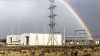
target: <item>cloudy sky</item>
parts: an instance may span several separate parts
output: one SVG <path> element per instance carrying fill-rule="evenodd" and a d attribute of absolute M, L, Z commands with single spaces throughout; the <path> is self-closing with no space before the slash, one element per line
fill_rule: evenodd
<path fill-rule="evenodd" d="M 3 36 L 12 32 L 16 33 L 31 32 L 47 32 L 48 30 L 48 25 L 49 21 L 48 17 L 49 13 L 48 8 L 49 4 L 48 0 L 0 0 L 0 31 L 2 36 Z M 99 20 L 100 11 L 99 13 L 100 8 L 99 5 L 100 5 L 100 1 L 98 0 L 67 0 L 68 2 L 72 7 L 80 16 L 84 21 L 88 27 L 91 31 L 93 33 L 97 33 L 95 32 L 99 33 L 100 29 L 99 31 L 100 26 L 99 22 L 100 18 Z M 65 15 L 72 16 L 67 14 L 70 12 L 64 14 L 65 11 L 66 11 L 63 5 L 58 2 L 56 3 L 58 7 L 56 10 L 56 14 L 58 14 L 57 19 L 60 19 L 58 20 L 57 21 L 58 25 L 57 23 L 58 29 L 60 31 L 64 31 L 62 30 L 61 30 L 64 26 L 61 25 L 67 25 L 66 28 L 71 29 L 67 27 L 71 26 L 70 25 L 70 21 L 76 28 L 76 24 L 75 26 L 74 23 L 74 22 L 78 22 L 74 20 L 72 22 L 71 18 L 68 22 L 67 18 L 66 20 L 64 19 L 68 17 Z M 70 32 L 72 30 L 65 30 Z M 76 23 L 77 25 L 79 24 L 77 23 Z M 71 34 L 69 33 L 68 33 L 69 35 Z M 77 26 L 78 27 L 79 27 L 81 26 Z M 73 28 L 72 26 L 71 28 Z"/>
<path fill-rule="evenodd" d="M 100 16 L 100 1 L 98 0 L 68 0 L 69 2 L 72 6 L 77 12 L 78 14 L 79 12 L 79 14 L 88 26 L 88 27 L 91 31 L 91 32 L 95 33 L 92 35 L 96 35 L 100 34 L 100 22 L 99 24 L 100 18 L 99 20 Z"/>

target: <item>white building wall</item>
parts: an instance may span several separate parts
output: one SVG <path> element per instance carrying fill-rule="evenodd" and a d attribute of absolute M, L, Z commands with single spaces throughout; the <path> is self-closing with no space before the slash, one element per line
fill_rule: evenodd
<path fill-rule="evenodd" d="M 33 46 L 38 45 L 42 46 L 51 45 L 51 43 L 48 44 L 49 40 L 49 34 L 44 33 L 46 34 L 40 33 L 23 33 L 25 34 L 15 35 L 8 35 L 7 38 L 7 44 L 9 45 L 10 44 L 14 45 L 17 44 L 25 46 L 27 45 L 26 42 L 26 36 L 29 36 L 29 46 Z M 60 34 L 55 34 L 55 38 L 56 42 L 55 40 L 54 45 L 62 45 L 62 35 Z M 12 37 L 12 44 L 10 38 L 10 37 Z M 20 42 L 16 42 L 19 41 L 20 40 Z M 14 41 L 15 41 L 15 42 L 14 43 Z"/>
<path fill-rule="evenodd" d="M 21 39 L 20 41 L 20 35 L 8 35 L 7 38 L 7 44 L 10 45 L 20 45 L 21 43 L 20 44 Z"/>
<path fill-rule="evenodd" d="M 49 40 L 49 34 L 30 34 L 30 45 L 48 45 L 46 44 L 51 45 L 51 43 L 48 44 Z M 55 40 L 58 42 L 54 42 L 54 45 L 62 45 L 62 38 L 61 34 L 55 34 Z"/>

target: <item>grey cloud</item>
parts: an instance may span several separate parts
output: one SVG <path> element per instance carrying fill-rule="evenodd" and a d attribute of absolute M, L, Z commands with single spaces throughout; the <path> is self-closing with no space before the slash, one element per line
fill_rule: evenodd
<path fill-rule="evenodd" d="M 49 17 L 48 19 L 49 12 L 48 8 L 49 4 L 48 0 L 0 0 L 0 32 L 5 34 L 2 35 L 4 35 L 8 33 L 14 32 L 16 33 L 31 32 L 48 32 L 49 28 L 48 29 Z M 69 34 L 70 36 L 70 34 L 74 35 L 74 33 L 72 33 L 74 30 L 81 27 L 79 23 L 75 20 L 71 19 L 74 18 L 71 13 L 70 15 L 68 11 L 65 10 L 68 10 L 64 8 L 64 6 L 58 3 L 56 4 L 58 5 L 56 10 L 57 11 L 55 11 L 58 16 L 55 18 L 57 18 L 56 20 L 57 24 L 56 28 L 57 26 L 57 31 L 63 32 L 63 30 L 64 26 L 67 30 L 66 29 L 67 34 Z M 91 19 L 87 19 L 87 18 L 91 18 L 86 15 L 89 14 L 91 17 L 92 13 L 91 10 L 89 13 L 85 13 L 81 11 L 84 11 L 83 8 L 85 1 L 84 2 L 83 4 L 81 1 L 78 1 L 78 3 L 82 5 L 78 6 L 77 7 L 77 2 L 74 2 L 72 5 L 75 3 L 76 3 L 75 6 L 76 4 L 75 8 L 77 8 L 80 12 L 81 16 L 85 17 L 86 19 L 83 20 L 86 21 L 87 24 L 91 24 Z M 89 8 L 88 7 L 84 7 L 85 8 L 89 10 Z M 69 21 L 69 17 L 71 17 L 70 19 Z M 89 12 L 86 10 L 85 10 L 85 11 Z M 88 0 L 87 2 L 89 2 Z M 91 4 L 90 5 L 91 7 Z M 90 23 L 87 23 L 88 22 Z"/>

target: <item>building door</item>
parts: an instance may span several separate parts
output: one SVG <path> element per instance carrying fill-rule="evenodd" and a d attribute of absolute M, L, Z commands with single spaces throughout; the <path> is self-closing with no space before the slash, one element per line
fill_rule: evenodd
<path fill-rule="evenodd" d="M 12 37 L 10 37 L 10 41 L 12 44 Z"/>
<path fill-rule="evenodd" d="M 26 45 L 29 45 L 29 36 L 26 36 Z"/>

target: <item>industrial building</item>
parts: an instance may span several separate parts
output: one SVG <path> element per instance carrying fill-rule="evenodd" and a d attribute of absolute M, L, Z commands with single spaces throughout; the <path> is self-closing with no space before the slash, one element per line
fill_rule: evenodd
<path fill-rule="evenodd" d="M 48 46 L 52 44 L 48 42 L 50 42 L 49 38 L 50 34 L 44 33 L 24 33 L 24 34 L 10 35 L 8 35 L 6 40 L 8 41 L 6 42 L 8 46 L 47 46 L 48 44 Z M 59 46 L 60 45 L 61 47 L 62 43 L 62 34 L 58 33 L 54 34 L 54 38 L 57 40 L 54 42 L 54 45 Z"/>
<path fill-rule="evenodd" d="M 24 34 L 19 34 L 13 35 L 15 34 L 11 35 L 7 35 L 6 42 L 8 47 L 9 46 L 48 46 L 52 45 L 52 42 L 50 42 L 50 34 L 46 33 L 22 33 Z M 77 36 L 73 36 L 65 37 L 60 33 L 55 33 L 54 36 L 55 39 L 54 44 L 56 46 L 62 46 L 67 45 L 65 46 L 79 45 L 90 45 L 91 44 L 93 40 L 92 40 L 87 37 Z M 96 40 L 95 42 L 97 42 Z"/>
<path fill-rule="evenodd" d="M 93 45 L 93 40 L 89 39 L 88 37 L 76 36 L 68 36 L 70 37 L 65 37 L 65 44 L 66 46 L 70 46 L 74 45 L 72 46 L 79 45 L 91 45 L 91 42 Z"/>

